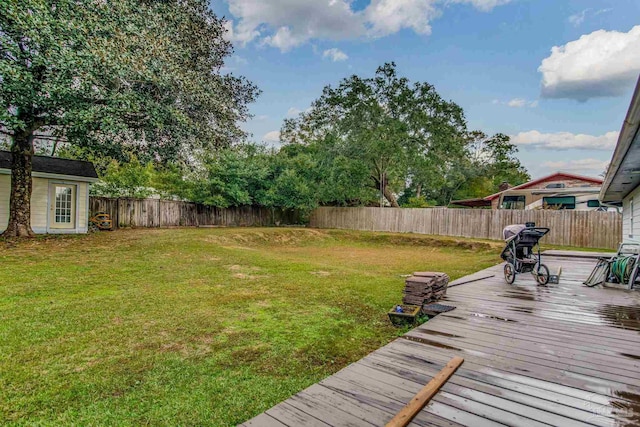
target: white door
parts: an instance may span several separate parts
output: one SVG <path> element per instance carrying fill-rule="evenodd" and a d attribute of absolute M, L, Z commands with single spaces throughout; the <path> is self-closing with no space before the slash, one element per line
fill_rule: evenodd
<path fill-rule="evenodd" d="M 50 187 L 50 204 L 49 227 L 55 229 L 76 229 L 76 185 L 52 183 Z"/>

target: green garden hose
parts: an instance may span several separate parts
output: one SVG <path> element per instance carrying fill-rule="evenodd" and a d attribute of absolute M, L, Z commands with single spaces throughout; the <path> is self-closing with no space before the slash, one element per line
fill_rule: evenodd
<path fill-rule="evenodd" d="M 618 279 L 619 283 L 623 283 L 625 284 L 629 282 L 636 260 L 635 256 L 621 256 L 611 263 L 611 273 Z"/>

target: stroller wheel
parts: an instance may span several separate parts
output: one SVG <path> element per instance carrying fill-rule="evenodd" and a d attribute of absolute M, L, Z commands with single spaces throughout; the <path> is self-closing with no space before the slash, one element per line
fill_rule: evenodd
<path fill-rule="evenodd" d="M 515 268 L 514 264 L 510 262 L 506 262 L 504 266 L 504 273 L 505 281 L 509 284 L 513 284 L 515 280 L 516 274 Z"/>
<path fill-rule="evenodd" d="M 534 268 L 534 269 L 533 273 L 536 278 L 537 282 L 541 285 L 545 285 L 548 283 L 549 279 L 549 270 L 547 266 L 543 264 L 540 264 Z"/>

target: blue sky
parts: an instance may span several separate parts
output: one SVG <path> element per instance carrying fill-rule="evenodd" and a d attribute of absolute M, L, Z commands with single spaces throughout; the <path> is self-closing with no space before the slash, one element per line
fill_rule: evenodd
<path fill-rule="evenodd" d="M 640 70 L 640 0 L 326 0 L 225 0 L 211 2 L 215 13 L 228 19 L 229 39 L 234 43 L 235 53 L 228 61 L 224 71 L 246 76 L 264 92 L 250 110 L 256 116 L 243 127 L 253 134 L 252 140 L 277 145 L 277 134 L 284 118 L 307 108 L 327 84 L 335 84 L 352 73 L 368 77 L 384 62 L 395 61 L 402 76 L 433 84 L 441 95 L 456 102 L 464 108 L 470 128 L 490 133 L 501 132 L 511 135 L 520 150 L 519 157 L 534 178 L 559 170 L 595 176 L 601 172 L 610 158 Z"/>

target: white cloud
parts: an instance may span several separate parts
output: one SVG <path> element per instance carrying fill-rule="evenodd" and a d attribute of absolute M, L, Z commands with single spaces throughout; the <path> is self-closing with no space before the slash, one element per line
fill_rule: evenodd
<path fill-rule="evenodd" d="M 395 33 L 404 28 L 412 28 L 416 33 L 427 35 L 431 33 L 431 29 L 430 22 L 439 16 L 440 12 L 436 7 L 436 1 L 432 0 L 372 0 L 370 4 L 365 10 L 366 19 L 369 26 L 369 35 L 376 37 L 380 37 Z"/>
<path fill-rule="evenodd" d="M 612 31 L 599 30 L 581 37 L 562 46 L 554 46 L 551 50 L 551 55 L 543 60 L 538 70 L 542 75 L 542 96 L 550 98 L 568 98 L 584 101 L 592 97 L 613 96 L 618 96 L 626 93 L 636 80 L 640 71 L 640 25 L 634 27 L 627 33 Z"/>
<path fill-rule="evenodd" d="M 581 159 L 565 161 L 550 161 L 542 163 L 542 167 L 543 167 L 551 171 L 562 171 L 578 173 L 588 175 L 597 175 L 603 172 L 606 168 L 608 161 L 591 158 L 584 159 Z"/>
<path fill-rule="evenodd" d="M 507 102 L 507 104 L 509 107 L 520 108 L 524 107 L 527 103 L 528 102 L 524 99 L 520 98 L 515 98 Z"/>
<path fill-rule="evenodd" d="M 280 142 L 280 132 L 278 131 L 270 131 L 263 136 L 263 141 L 273 143 Z"/>
<path fill-rule="evenodd" d="M 556 150 L 579 149 L 604 150 L 613 150 L 616 144 L 619 133 L 618 131 L 611 131 L 599 136 L 583 134 L 576 134 L 568 132 L 546 133 L 542 133 L 536 130 L 532 130 L 527 132 L 522 132 L 515 135 L 511 136 L 511 142 L 523 148 L 545 149 Z"/>
<path fill-rule="evenodd" d="M 538 106 L 538 100 L 530 101 L 523 98 L 515 98 L 508 101 L 501 101 L 497 99 L 492 100 L 492 104 L 499 105 L 499 104 L 506 105 L 513 108 L 521 108 L 525 107 L 534 108 Z"/>
<path fill-rule="evenodd" d="M 248 64 L 248 60 L 238 55 L 233 55 L 229 57 L 225 64 L 220 71 L 224 73 L 230 73 L 234 71 L 243 66 Z"/>
<path fill-rule="evenodd" d="M 585 20 L 587 12 L 591 11 L 589 10 L 591 9 L 585 9 L 580 12 L 576 14 L 569 16 L 568 21 L 573 25 L 577 27 L 578 26 Z"/>
<path fill-rule="evenodd" d="M 290 107 L 292 108 L 289 108 L 286 114 L 287 117 L 293 117 L 298 115 L 303 111 L 299 109 L 294 107 Z"/>
<path fill-rule="evenodd" d="M 322 58 L 329 58 L 334 62 L 344 61 L 348 59 L 348 55 L 339 49 L 337 48 L 332 48 L 324 51 L 322 56 L 324 57 Z"/>
<path fill-rule="evenodd" d="M 278 48 L 283 52 L 286 52 L 302 44 L 306 41 L 305 37 L 297 34 L 292 34 L 291 29 L 288 27 L 284 26 L 279 28 L 273 36 L 268 36 L 263 39 L 262 44 L 267 45 Z"/>
<path fill-rule="evenodd" d="M 577 27 L 581 25 L 585 20 L 589 16 L 594 17 L 599 15 L 605 13 L 612 11 L 614 9 L 608 8 L 602 9 L 592 12 L 592 9 L 588 8 L 570 16 L 569 16 L 568 20 L 573 26 Z"/>
<path fill-rule="evenodd" d="M 612 8 L 604 8 L 599 10 L 594 13 L 594 16 L 601 15 L 599 14 L 611 12 L 614 9 Z"/>
<path fill-rule="evenodd" d="M 350 1 L 346 0 L 319 1 L 315 0 L 228 0 L 230 13 L 236 18 L 232 40 L 244 44 L 255 39 L 259 39 L 264 44 L 276 47 L 282 51 L 286 51 L 311 39 L 330 39 L 334 40 L 357 37 L 365 33 L 364 23 L 359 13 L 354 12 L 351 8 Z"/>
<path fill-rule="evenodd" d="M 236 20 L 226 23 L 227 39 L 243 46 L 252 41 L 265 45 L 276 47 L 285 52 L 312 40 L 341 40 L 362 37 L 382 37 L 406 29 L 410 29 L 419 34 L 430 34 L 431 30 L 430 22 L 440 15 L 444 6 L 451 3 L 462 3 L 469 4 L 483 11 L 488 11 L 497 6 L 507 3 L 511 0 L 372 0 L 368 6 L 361 10 L 353 10 L 353 0 L 227 0 L 230 12 Z"/>
<path fill-rule="evenodd" d="M 302 113 L 309 113 L 312 109 L 312 107 L 308 107 L 307 109 L 303 110 L 299 109 L 295 107 L 290 107 L 292 108 L 289 108 L 286 114 L 286 117 L 293 117 L 297 116 Z"/>
<path fill-rule="evenodd" d="M 229 59 L 230 61 L 238 65 L 246 65 L 248 64 L 248 60 L 245 58 L 238 55 L 232 55 Z"/>
<path fill-rule="evenodd" d="M 239 25 L 234 29 L 233 22 L 228 20 L 224 22 L 224 27 L 226 31 L 225 38 L 233 43 L 237 43 L 243 46 L 254 39 L 261 34 L 256 30 L 250 30 L 245 27 Z"/>
<path fill-rule="evenodd" d="M 449 3 L 465 3 L 470 4 L 482 11 L 487 12 L 498 6 L 504 5 L 510 2 L 512 0 L 450 0 Z"/>

